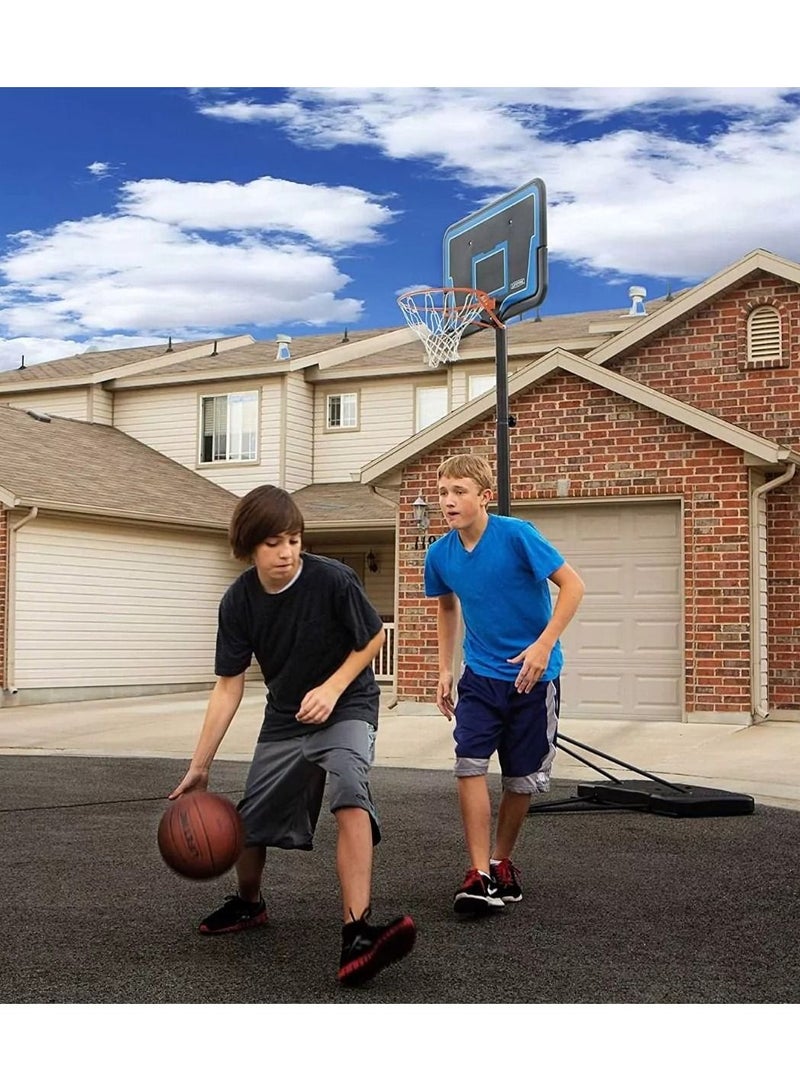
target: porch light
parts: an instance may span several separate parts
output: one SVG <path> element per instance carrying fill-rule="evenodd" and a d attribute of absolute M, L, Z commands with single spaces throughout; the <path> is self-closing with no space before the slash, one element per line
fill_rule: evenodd
<path fill-rule="evenodd" d="M 421 493 L 413 503 L 414 519 L 416 526 L 423 532 L 429 528 L 430 521 L 427 503 Z"/>
<path fill-rule="evenodd" d="M 377 573 L 379 569 L 378 559 L 375 553 L 371 549 L 366 556 L 366 561 L 368 569 L 371 573 Z"/>

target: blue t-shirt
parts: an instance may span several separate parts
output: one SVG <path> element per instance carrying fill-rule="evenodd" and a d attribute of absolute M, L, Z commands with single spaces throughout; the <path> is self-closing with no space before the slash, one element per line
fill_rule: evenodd
<path fill-rule="evenodd" d="M 425 591 L 428 597 L 454 593 L 460 602 L 465 630 L 463 661 L 476 673 L 488 677 L 514 681 L 521 665 L 505 661 L 518 655 L 540 636 L 553 614 L 548 577 L 566 562 L 561 555 L 532 524 L 512 517 L 489 515 L 486 529 L 472 552 L 464 548 L 457 530 L 450 531 L 430 546 L 425 560 Z M 550 680 L 560 675 L 563 663 L 563 654 L 558 640 L 552 650 L 542 681 Z"/>

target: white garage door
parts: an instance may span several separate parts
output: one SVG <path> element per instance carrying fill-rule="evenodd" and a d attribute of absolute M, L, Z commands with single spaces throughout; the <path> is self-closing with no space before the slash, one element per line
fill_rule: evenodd
<path fill-rule="evenodd" d="M 231 560 L 224 534 L 132 527 L 41 516 L 20 529 L 15 544 L 14 601 L 12 647 L 15 686 L 20 690 L 84 687 L 157 686 L 212 682 L 218 598 L 242 568 Z"/>
<path fill-rule="evenodd" d="M 562 717 L 614 720 L 682 720 L 683 690 L 682 566 L 681 511 L 679 502 L 664 502 L 595 503 L 513 509 L 512 515 L 530 520 L 560 551 L 586 582 L 586 593 L 578 612 L 562 638 L 566 665 L 562 677 Z"/>

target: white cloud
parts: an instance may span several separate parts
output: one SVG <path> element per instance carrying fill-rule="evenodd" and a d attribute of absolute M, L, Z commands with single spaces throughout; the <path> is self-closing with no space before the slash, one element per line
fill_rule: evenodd
<path fill-rule="evenodd" d="M 0 330 L 9 340 L 0 343 L 0 368 L 17 364 L 25 338 L 38 348 L 58 346 L 57 355 L 69 355 L 74 344 L 109 333 L 135 334 L 137 345 L 171 333 L 186 338 L 231 329 L 297 323 L 315 326 L 358 323 L 363 309 L 362 300 L 344 295 L 349 280 L 328 251 L 378 242 L 380 229 L 390 222 L 394 213 L 373 195 L 348 186 L 304 185 L 270 177 L 239 185 L 231 182 L 181 183 L 165 179 L 146 179 L 123 186 L 117 214 L 61 222 L 49 231 L 17 233 L 0 264 L 5 286 L 0 289 Z"/>
<path fill-rule="evenodd" d="M 95 161 L 88 165 L 86 169 L 94 176 L 98 178 L 104 178 L 112 169 L 110 163 Z"/>
<path fill-rule="evenodd" d="M 548 196 L 548 237 L 550 256 L 592 271 L 698 280 L 758 246 L 800 259 L 800 216 L 796 180 L 800 175 L 800 122 L 797 89 L 787 88 L 553 88 L 294 88 L 280 106 L 264 108 L 263 119 L 281 125 L 292 138 L 305 146 L 372 145 L 390 158 L 423 160 L 462 185 L 463 207 L 454 220 L 536 176 L 545 180 Z M 712 110 L 713 129 L 700 130 L 700 113 Z M 234 114 L 237 103 L 227 102 L 226 109 Z"/>
<path fill-rule="evenodd" d="M 124 185 L 121 208 L 128 213 L 184 228 L 211 231 L 257 231 L 302 236 L 321 245 L 334 248 L 378 241 L 379 229 L 390 223 L 394 214 L 373 195 L 349 186 L 308 185 L 270 177 L 261 177 L 243 185 L 228 181 L 206 183 L 198 182 L 181 183 L 165 179 L 148 179 Z"/>

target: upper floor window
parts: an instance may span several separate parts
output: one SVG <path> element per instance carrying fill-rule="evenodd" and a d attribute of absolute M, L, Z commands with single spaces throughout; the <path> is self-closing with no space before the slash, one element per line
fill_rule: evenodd
<path fill-rule="evenodd" d="M 358 415 L 358 397 L 357 393 L 328 394 L 326 401 L 326 429 L 354 429 L 359 426 Z"/>
<path fill-rule="evenodd" d="M 435 387 L 425 386 L 416 388 L 415 415 L 415 431 L 419 431 L 445 416 L 448 411 L 448 386 Z"/>
<path fill-rule="evenodd" d="M 255 461 L 257 457 L 258 405 L 258 391 L 245 392 L 201 397 L 201 439 L 200 462 L 207 463 L 226 461 Z"/>
<path fill-rule="evenodd" d="M 496 380 L 494 373 L 482 373 L 480 374 L 470 374 L 468 378 L 468 400 L 472 400 L 477 397 L 494 388 Z"/>
<path fill-rule="evenodd" d="M 752 362 L 759 361 L 780 359 L 782 350 L 780 314 L 773 306 L 762 306 L 754 309 L 749 315 L 747 325 L 747 359 Z"/>

